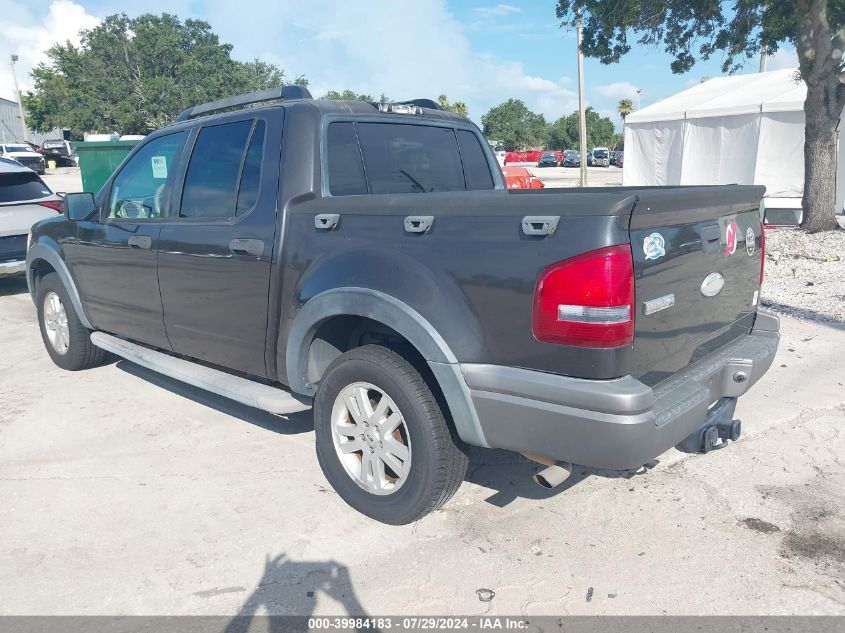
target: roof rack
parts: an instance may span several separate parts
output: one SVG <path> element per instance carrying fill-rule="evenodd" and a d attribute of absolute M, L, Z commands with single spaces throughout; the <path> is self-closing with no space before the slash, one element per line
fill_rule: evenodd
<path fill-rule="evenodd" d="M 423 108 L 439 110 L 441 109 L 438 103 L 430 99 L 421 98 L 423 99 L 414 99 L 406 101 L 397 102 L 393 102 L 394 104 L 399 105 L 411 105 Z"/>
<path fill-rule="evenodd" d="M 295 85 L 289 85 L 230 97 L 207 103 L 190 107 L 180 113 L 174 122 L 180 122 L 184 121 L 225 109 L 273 100 L 312 99 L 311 95 L 307 88 Z"/>

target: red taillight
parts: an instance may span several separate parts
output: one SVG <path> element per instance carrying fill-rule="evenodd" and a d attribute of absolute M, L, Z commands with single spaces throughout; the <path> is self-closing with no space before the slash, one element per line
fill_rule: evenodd
<path fill-rule="evenodd" d="M 49 208 L 59 213 L 63 213 L 62 206 L 62 202 L 59 200 L 51 200 L 47 201 L 43 201 L 36 203 Z"/>
<path fill-rule="evenodd" d="M 533 324 L 534 336 L 541 341 L 586 347 L 607 348 L 627 345 L 633 343 L 634 327 L 633 303 L 634 299 L 634 281 L 631 245 L 625 244 L 598 249 L 552 265 L 541 273 L 535 290 Z"/>
<path fill-rule="evenodd" d="M 760 274 L 759 281 L 761 287 L 764 279 L 765 250 L 765 225 L 761 220 L 760 227 L 760 252 L 761 256 L 760 267 Z"/>

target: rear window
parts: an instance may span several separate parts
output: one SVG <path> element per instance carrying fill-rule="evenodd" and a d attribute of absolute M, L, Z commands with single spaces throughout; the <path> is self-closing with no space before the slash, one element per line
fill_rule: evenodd
<path fill-rule="evenodd" d="M 454 130 L 450 128 L 403 124 L 377 123 L 358 123 L 357 129 L 370 191 L 375 194 L 422 193 L 465 190 L 465 185 L 459 151 Z"/>
<path fill-rule="evenodd" d="M 327 140 L 329 192 L 333 195 L 420 193 L 489 189 L 494 187 L 493 177 L 483 149 L 476 135 L 468 131 L 444 127 L 395 123 L 368 123 L 336 122 L 329 126 Z"/>
<path fill-rule="evenodd" d="M 484 152 L 477 136 L 468 130 L 458 130 L 457 134 L 462 158 L 466 181 L 466 189 L 473 190 L 494 189 L 494 184 L 492 174 Z"/>
<path fill-rule="evenodd" d="M 221 219 L 235 216 L 238 196 L 238 181 L 247 144 L 251 134 L 253 125 L 252 119 L 205 127 L 201 129 L 196 141 L 186 174 L 179 216 L 189 218 Z M 260 160 L 260 148 L 253 154 L 254 160 Z M 260 136 L 263 140 L 263 130 Z"/>
<path fill-rule="evenodd" d="M 0 203 L 5 203 L 32 200 L 46 197 L 53 194 L 49 189 L 38 177 L 34 172 L 31 173 L 21 172 L 19 173 L 10 173 L 0 174 Z"/>

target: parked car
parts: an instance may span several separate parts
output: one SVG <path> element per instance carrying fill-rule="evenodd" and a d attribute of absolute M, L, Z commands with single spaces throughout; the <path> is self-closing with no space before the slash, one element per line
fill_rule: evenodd
<path fill-rule="evenodd" d="M 61 210 L 61 198 L 53 193 L 35 172 L 14 160 L 0 158 L 0 278 L 24 273 L 26 266 L 27 240 L 31 226 L 39 220 L 56 216 Z"/>
<path fill-rule="evenodd" d="M 568 167 L 580 167 L 580 152 L 573 150 L 565 150 L 563 160 L 561 166 Z"/>
<path fill-rule="evenodd" d="M 551 151 L 544 151 L 539 158 L 537 166 L 540 167 L 554 167 L 558 166 L 558 161 L 555 152 Z"/>
<path fill-rule="evenodd" d="M 46 164 L 43 156 L 24 143 L 16 143 L 14 144 L 0 144 L 0 157 L 12 159 L 29 168 L 40 175 L 44 174 L 46 170 Z"/>
<path fill-rule="evenodd" d="M 617 153 L 615 165 L 620 168 L 624 168 L 624 151 L 618 151 Z"/>
<path fill-rule="evenodd" d="M 56 139 L 52 140 L 45 140 L 42 145 L 42 150 L 46 160 L 54 160 L 59 167 L 69 167 L 78 165 L 78 159 L 70 142 L 62 139 Z"/>
<path fill-rule="evenodd" d="M 592 156 L 593 160 L 592 165 L 595 166 L 608 167 L 610 164 L 610 153 L 607 147 L 597 147 L 592 149 Z"/>
<path fill-rule="evenodd" d="M 592 150 L 591 150 L 587 152 L 587 165 L 589 166 L 593 166 L 594 164 L 594 160 Z"/>
<path fill-rule="evenodd" d="M 108 351 L 193 385 L 279 415 L 313 409 L 317 458 L 338 495 L 359 511 L 386 523 L 407 524 L 436 509 L 457 491 L 467 468 L 466 444 L 517 451 L 545 465 L 535 478 L 545 487 L 562 483 L 573 463 L 608 469 L 636 469 L 674 445 L 706 452 L 740 436 L 740 423 L 732 418 L 737 399 L 769 369 L 778 345 L 778 319 L 757 311 L 764 252 L 758 208 L 764 189 L 757 186 L 603 188 L 592 191 L 507 190 L 489 146 L 474 123 L 427 100 L 387 104 L 314 100 L 301 86 L 262 93 L 283 102 L 258 108 L 252 95 L 189 108 L 173 124 L 150 134 L 129 155 L 98 194 L 67 194 L 64 215 L 37 223 L 27 257 L 27 276 L 47 353 L 60 368 L 77 371 L 102 363 Z"/>

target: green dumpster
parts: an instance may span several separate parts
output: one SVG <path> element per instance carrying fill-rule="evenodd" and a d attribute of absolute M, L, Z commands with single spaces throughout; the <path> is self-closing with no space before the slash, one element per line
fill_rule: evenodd
<path fill-rule="evenodd" d="M 82 182 L 83 190 L 87 192 L 97 193 L 118 166 L 129 153 L 140 141 L 136 140 L 118 140 L 116 141 L 107 141 L 75 142 L 74 146 L 78 156 Z"/>

